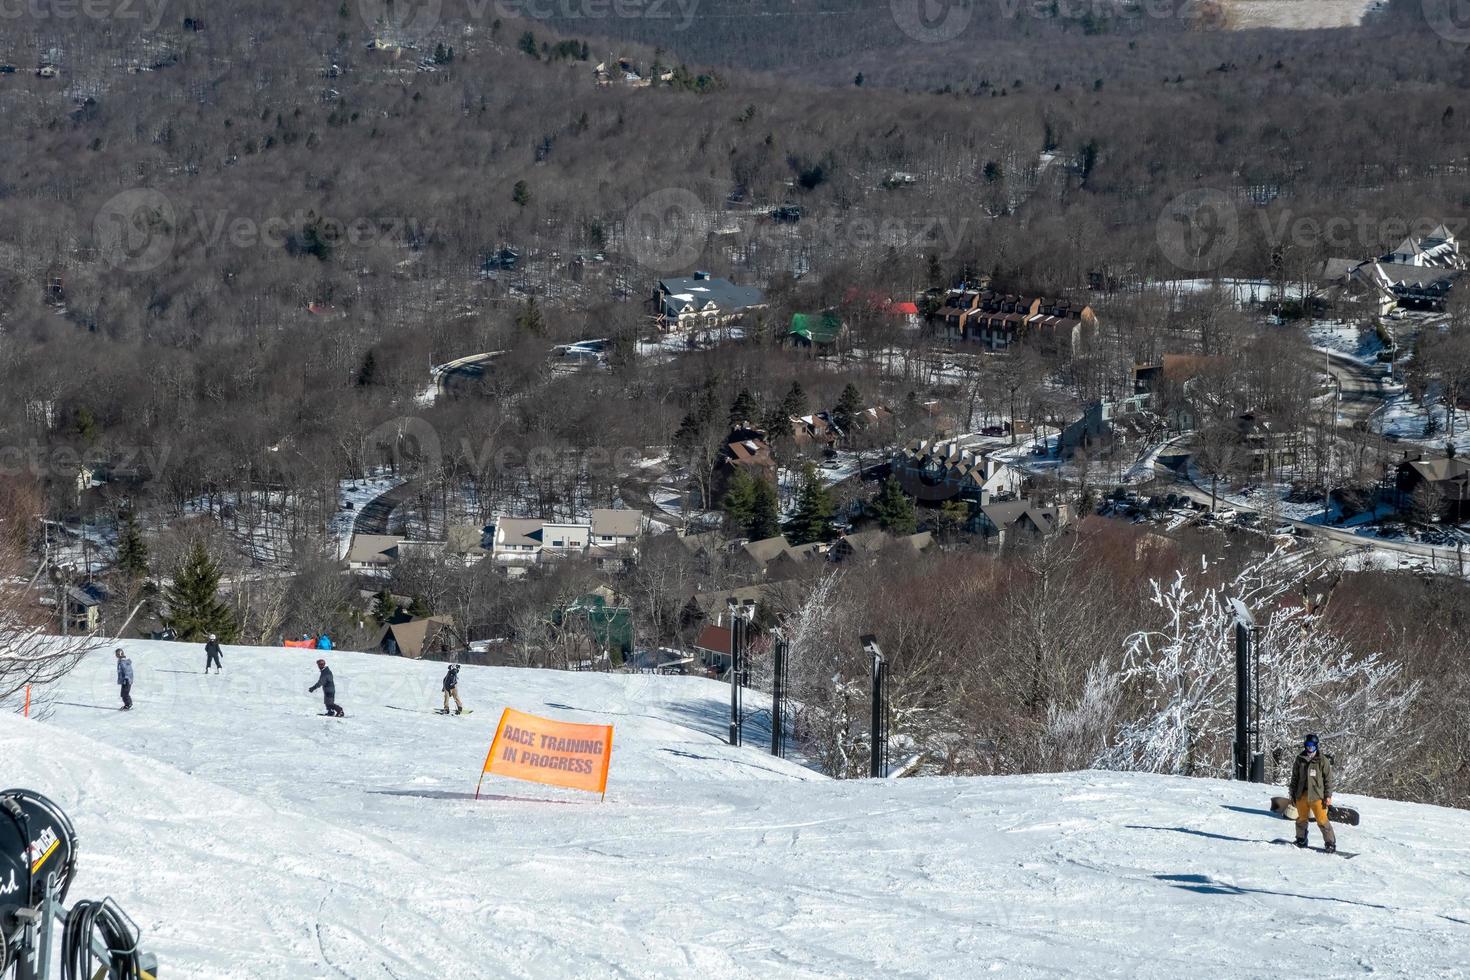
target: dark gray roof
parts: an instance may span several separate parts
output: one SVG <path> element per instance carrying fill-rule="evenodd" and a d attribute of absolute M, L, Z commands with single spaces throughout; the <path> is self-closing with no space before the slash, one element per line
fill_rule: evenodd
<path fill-rule="evenodd" d="M 1401 284 L 1423 288 L 1443 282 L 1452 282 L 1461 275 L 1462 270 L 1450 268 L 1412 265 L 1408 264 L 1379 262 L 1376 267 L 1382 272 L 1389 284 Z"/>
<path fill-rule="evenodd" d="M 675 277 L 658 280 L 664 314 L 675 316 L 687 305 L 692 305 L 695 310 L 701 310 L 712 301 L 718 310 L 727 312 L 765 304 L 763 291 L 756 287 L 739 285 L 720 278 Z"/>

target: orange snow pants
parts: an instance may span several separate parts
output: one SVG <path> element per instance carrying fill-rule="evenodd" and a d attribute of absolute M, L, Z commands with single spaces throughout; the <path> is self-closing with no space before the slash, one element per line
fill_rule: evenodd
<path fill-rule="evenodd" d="M 1329 843 L 1335 843 L 1335 832 L 1330 824 L 1327 806 L 1323 801 L 1310 801 L 1304 795 L 1295 802 L 1297 815 L 1296 824 L 1296 831 L 1298 840 L 1305 840 L 1307 836 L 1309 818 L 1314 820 L 1321 830 L 1324 840 Z"/>

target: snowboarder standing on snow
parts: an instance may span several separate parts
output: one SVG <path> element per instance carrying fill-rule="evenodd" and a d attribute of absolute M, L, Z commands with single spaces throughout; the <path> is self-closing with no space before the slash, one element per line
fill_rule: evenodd
<path fill-rule="evenodd" d="M 333 644 L 328 634 L 322 633 L 318 638 L 316 642 L 317 649 L 327 651 L 333 650 Z"/>
<path fill-rule="evenodd" d="M 346 717 L 343 709 L 335 703 L 335 685 L 333 676 L 324 659 L 318 659 L 316 663 L 320 671 L 319 679 L 316 684 L 309 688 L 309 693 L 317 691 L 319 687 L 323 694 L 326 714 L 336 717 Z"/>
<path fill-rule="evenodd" d="M 457 692 L 457 687 L 460 665 L 456 664 L 449 664 L 443 683 L 443 706 L 442 713 L 449 714 L 449 704 L 451 697 L 456 705 L 455 715 L 463 713 L 463 705 Z"/>
<path fill-rule="evenodd" d="M 218 672 L 222 673 L 221 648 L 216 634 L 210 633 L 205 646 L 206 658 L 205 674 L 209 672 L 210 667 L 214 666 Z"/>
<path fill-rule="evenodd" d="M 1317 822 L 1322 834 L 1326 852 L 1336 852 L 1336 834 L 1330 823 L 1328 810 L 1332 801 L 1332 774 L 1330 757 L 1320 752 L 1318 736 L 1314 733 L 1306 736 L 1303 749 L 1294 762 L 1289 794 L 1295 805 L 1296 813 L 1296 845 L 1303 848 L 1307 846 L 1309 816 Z"/>
<path fill-rule="evenodd" d="M 115 652 L 117 673 L 117 679 L 120 689 L 122 704 L 119 710 L 130 710 L 133 706 L 130 692 L 134 677 L 133 665 L 122 648 L 117 648 Z"/>

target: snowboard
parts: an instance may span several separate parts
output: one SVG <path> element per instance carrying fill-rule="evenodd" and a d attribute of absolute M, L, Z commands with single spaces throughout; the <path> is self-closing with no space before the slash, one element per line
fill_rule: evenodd
<path fill-rule="evenodd" d="M 1323 847 L 1314 845 L 1310 845 L 1305 849 L 1325 854 L 1332 854 L 1343 858 L 1348 859 L 1358 856 L 1358 852 L 1351 852 L 1340 850 L 1329 852 Z M 1295 842 L 1287 839 L 1275 839 L 1270 843 L 1281 845 L 1295 846 Z"/>
<path fill-rule="evenodd" d="M 343 715 L 338 715 L 328 712 L 319 713 L 319 716 L 328 717 L 345 718 L 345 714 Z"/>
<path fill-rule="evenodd" d="M 436 709 L 434 713 L 442 715 L 452 715 L 457 712 L 440 709 Z M 457 713 L 463 715 L 468 715 L 473 713 L 473 709 L 466 709 Z"/>
<path fill-rule="evenodd" d="M 1360 814 L 1353 808 L 1334 804 L 1328 807 L 1328 817 L 1331 822 L 1351 826 L 1358 826 L 1360 822 Z M 1297 815 L 1295 804 L 1288 798 L 1279 796 L 1271 798 L 1271 810 L 1287 819 L 1295 821 Z"/>

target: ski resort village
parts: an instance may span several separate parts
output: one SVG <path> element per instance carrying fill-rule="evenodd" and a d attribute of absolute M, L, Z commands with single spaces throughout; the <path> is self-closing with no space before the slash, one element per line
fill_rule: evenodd
<path fill-rule="evenodd" d="M 1134 3 L 1038 6 L 765 0 L 674 5 L 185 3 L 142 10 L 108 1 L 0 9 L 0 980 L 541 977 L 1466 977 L 1470 972 L 1470 129 L 1465 19 L 1450 0 Z"/>

